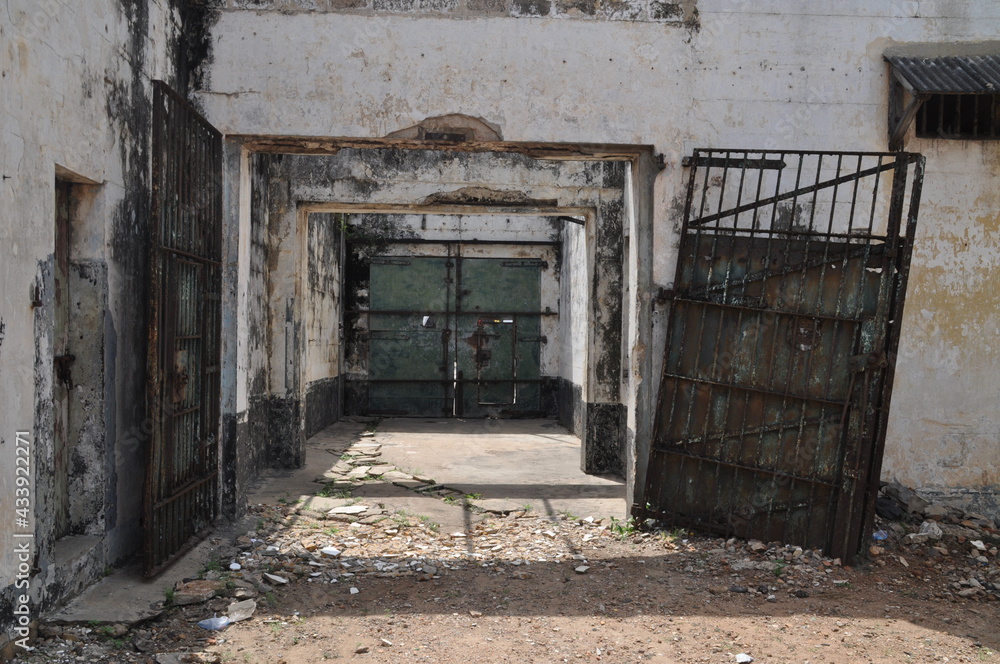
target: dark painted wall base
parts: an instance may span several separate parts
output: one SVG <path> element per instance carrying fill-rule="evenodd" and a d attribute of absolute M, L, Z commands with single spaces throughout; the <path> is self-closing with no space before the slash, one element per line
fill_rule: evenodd
<path fill-rule="evenodd" d="M 626 413 L 623 404 L 606 404 L 586 403 L 586 433 L 584 440 L 582 463 L 582 470 L 589 474 L 616 474 L 624 477 L 625 466 L 624 449 Z"/>
<path fill-rule="evenodd" d="M 342 383 L 340 376 L 318 380 L 308 384 L 306 398 L 305 425 L 305 437 L 309 438 L 340 419 L 342 398 L 341 383 Z"/>
<path fill-rule="evenodd" d="M 269 400 L 269 408 L 270 418 L 269 427 L 270 443 L 268 455 L 268 467 L 275 468 L 298 468 L 304 463 L 305 455 L 304 445 L 305 439 L 304 433 L 300 427 L 300 402 L 296 399 L 286 397 L 272 396 Z"/>

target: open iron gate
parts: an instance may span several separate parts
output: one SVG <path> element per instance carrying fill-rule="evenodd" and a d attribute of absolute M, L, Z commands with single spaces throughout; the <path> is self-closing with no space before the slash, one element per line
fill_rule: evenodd
<path fill-rule="evenodd" d="M 852 561 L 872 519 L 879 478 L 896 349 L 923 172 L 923 157 L 906 153 L 845 153 L 697 150 L 686 163 L 691 169 L 675 285 L 671 293 L 667 343 L 643 503 L 632 507 L 634 515 L 721 534 L 800 544 Z"/>
<path fill-rule="evenodd" d="M 222 208 L 222 142 L 220 133 L 164 83 L 154 82 L 152 186 L 152 234 L 149 349 L 149 390 L 153 429 L 146 476 L 143 530 L 146 575 L 154 575 L 184 551 L 188 543 L 214 519 L 216 508 L 220 384 L 221 230 Z"/>

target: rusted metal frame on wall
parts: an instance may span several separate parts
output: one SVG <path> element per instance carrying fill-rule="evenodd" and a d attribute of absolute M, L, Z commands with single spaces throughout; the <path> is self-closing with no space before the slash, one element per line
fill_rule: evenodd
<path fill-rule="evenodd" d="M 922 164 L 920 156 L 901 153 L 699 150 L 685 163 L 691 167 L 675 286 L 670 298 L 668 339 L 643 504 L 632 505 L 634 514 L 726 534 L 796 541 L 852 559 L 874 505 L 905 281 L 909 241 L 915 228 Z M 901 230 L 907 171 L 916 163 L 907 227 Z M 882 173 L 893 173 L 887 212 L 880 193 Z"/>
<path fill-rule="evenodd" d="M 145 575 L 153 576 L 181 555 L 215 518 L 218 493 L 217 485 L 220 402 L 221 248 L 222 200 L 222 135 L 166 84 L 154 80 L 153 91 L 151 280 L 149 315 L 149 398 L 152 435 L 146 472 L 143 519 Z"/>

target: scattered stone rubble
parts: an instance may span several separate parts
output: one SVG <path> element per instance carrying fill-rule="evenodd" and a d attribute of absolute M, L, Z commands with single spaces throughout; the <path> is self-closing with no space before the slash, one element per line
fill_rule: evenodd
<path fill-rule="evenodd" d="M 886 558 L 893 559 L 908 570 L 914 584 L 935 584 L 931 590 L 932 596 L 941 599 L 961 598 L 994 601 L 1000 599 L 1000 561 L 998 557 L 1000 533 L 995 522 L 984 515 L 966 512 L 956 506 L 928 501 L 907 487 L 891 483 L 884 486 L 877 507 L 876 532 L 868 551 L 876 565 L 887 565 Z"/>
<path fill-rule="evenodd" d="M 177 583 L 167 604 L 189 624 L 224 615 L 229 621 L 254 620 L 258 606 L 274 604 L 275 593 L 289 593 L 302 584 L 326 584 L 333 596 L 366 593 L 368 579 L 412 578 L 418 581 L 440 580 L 463 569 L 502 576 L 515 582 L 531 579 L 541 565 L 565 565 L 565 574 L 596 578 L 615 566 L 621 542 L 627 542 L 638 555 L 657 556 L 668 567 L 701 583 L 708 601 L 742 595 L 760 602 L 794 601 L 829 592 L 850 591 L 852 584 L 873 575 L 887 593 L 904 592 L 958 602 L 1000 600 L 999 531 L 990 519 L 926 501 L 910 491 L 889 487 L 878 511 L 901 517 L 891 521 L 879 516 L 869 552 L 871 563 L 851 569 L 817 551 L 778 543 L 700 538 L 681 531 L 638 531 L 631 522 L 559 515 L 552 517 L 522 509 L 489 516 L 466 532 L 439 532 L 437 526 L 417 516 L 391 512 L 377 502 L 348 497 L 348 487 L 375 477 L 420 490 L 449 496 L 449 489 L 378 462 L 378 445 L 367 441 L 353 446 L 339 463 L 321 478 L 324 493 L 297 504 L 254 505 L 259 526 L 221 548 L 200 579 L 187 579 Z M 24 662 L 150 662 L 213 661 L 211 653 L 157 653 L 169 644 L 169 628 L 128 629 L 121 625 L 41 628 L 37 651 L 22 658 Z M 221 632 L 206 632 L 200 642 L 211 645 Z"/>

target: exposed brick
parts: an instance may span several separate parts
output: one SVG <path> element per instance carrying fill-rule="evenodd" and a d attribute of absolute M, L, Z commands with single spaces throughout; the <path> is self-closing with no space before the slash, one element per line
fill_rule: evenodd
<path fill-rule="evenodd" d="M 594 16 L 597 9 L 596 0 L 556 0 L 556 15 L 563 15 L 583 17 Z"/>
<path fill-rule="evenodd" d="M 551 0 L 512 0 L 511 5 L 510 12 L 512 16 L 549 16 L 551 9 Z"/>
<path fill-rule="evenodd" d="M 683 7 L 680 3 L 665 2 L 658 0 L 652 0 L 649 5 L 649 15 L 650 19 L 655 21 L 676 22 L 682 22 L 685 17 L 685 12 Z"/>
<path fill-rule="evenodd" d="M 506 0 L 467 0 L 467 9 L 471 12 L 493 15 L 502 15 L 507 12 Z"/>
<path fill-rule="evenodd" d="M 612 20 L 624 20 L 629 21 L 644 20 L 646 17 L 647 5 L 647 0 L 599 0 L 597 15 L 600 18 Z"/>

